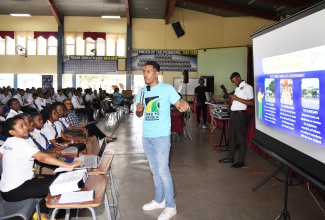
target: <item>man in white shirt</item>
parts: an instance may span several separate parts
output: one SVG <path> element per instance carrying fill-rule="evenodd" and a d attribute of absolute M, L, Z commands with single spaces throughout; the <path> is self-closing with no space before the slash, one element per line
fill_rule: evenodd
<path fill-rule="evenodd" d="M 239 168 L 245 166 L 245 159 L 247 146 L 246 145 L 247 128 L 248 123 L 247 112 L 246 113 L 247 106 L 254 106 L 254 97 L 253 88 L 243 80 L 238 72 L 231 73 L 230 80 L 236 87 L 234 95 L 229 95 L 228 99 L 232 102 L 231 109 L 231 113 L 228 126 L 229 140 L 229 152 L 228 157 L 222 159 L 218 161 L 221 163 L 233 163 L 232 168 Z M 238 140 L 240 147 L 239 156 L 238 161 L 234 164 L 234 159 L 236 147 L 236 140 Z"/>
<path fill-rule="evenodd" d="M 56 101 L 60 102 L 64 102 L 62 101 L 68 98 L 64 95 L 62 90 L 60 88 L 58 91 L 57 89 Z"/>
<path fill-rule="evenodd" d="M 24 94 L 25 96 L 25 91 L 22 89 L 18 89 L 18 90 L 17 94 L 12 97 L 15 98 L 20 102 L 21 108 L 22 111 L 28 113 L 35 112 L 38 110 L 36 109 L 35 109 L 31 107 L 30 108 L 30 103 L 25 99 L 23 99 Z"/>
<path fill-rule="evenodd" d="M 89 122 L 94 121 L 95 121 L 93 117 L 93 110 L 91 108 L 87 108 L 83 105 L 81 103 L 78 97 L 81 97 L 81 92 L 77 90 L 75 90 L 74 94 L 71 99 L 72 104 L 77 114 L 80 113 L 86 114 Z"/>
<path fill-rule="evenodd" d="M 36 99 L 34 104 L 36 104 L 37 108 L 37 109 L 40 113 L 43 109 L 44 108 L 46 107 L 46 102 L 44 98 L 44 94 L 41 90 L 38 94 L 38 97 Z"/>
<path fill-rule="evenodd" d="M 1 104 L 3 105 L 7 105 L 7 103 L 11 97 L 9 94 L 9 90 L 8 89 L 4 89 L 1 94 L 0 98 L 1 100 Z"/>

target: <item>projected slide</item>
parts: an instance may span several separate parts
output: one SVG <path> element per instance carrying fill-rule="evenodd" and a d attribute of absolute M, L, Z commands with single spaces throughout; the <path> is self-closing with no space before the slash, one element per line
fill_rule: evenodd
<path fill-rule="evenodd" d="M 325 93 L 320 89 L 325 88 L 325 46 L 318 47 L 270 57 L 266 57 L 258 60 L 257 67 L 258 72 L 255 72 L 257 85 L 256 95 L 258 106 L 258 115 L 257 119 L 261 122 L 269 126 L 310 142 L 325 148 Z"/>

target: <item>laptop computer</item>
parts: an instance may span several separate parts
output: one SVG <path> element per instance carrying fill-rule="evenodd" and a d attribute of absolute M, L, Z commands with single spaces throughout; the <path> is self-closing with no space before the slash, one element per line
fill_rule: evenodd
<path fill-rule="evenodd" d="M 75 160 L 81 161 L 83 164 L 78 167 L 81 168 L 97 168 L 99 167 L 101 162 L 107 145 L 106 138 L 101 139 L 103 140 L 99 140 L 100 148 L 99 152 L 97 156 L 95 155 L 85 155 L 75 158 Z"/>

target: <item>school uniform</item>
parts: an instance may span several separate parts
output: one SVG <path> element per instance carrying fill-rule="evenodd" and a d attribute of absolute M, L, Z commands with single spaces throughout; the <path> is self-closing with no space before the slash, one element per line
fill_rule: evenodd
<path fill-rule="evenodd" d="M 44 126 L 41 130 L 41 131 L 46 137 L 49 141 L 54 139 L 58 139 L 56 138 L 61 137 L 62 127 L 61 123 L 59 121 L 55 121 L 53 125 L 48 119 L 44 125 Z"/>
<path fill-rule="evenodd" d="M 6 117 L 6 120 L 15 116 L 19 114 L 23 113 L 20 109 L 18 112 L 12 109 L 10 109 L 10 110 Z"/>
<path fill-rule="evenodd" d="M 50 176 L 43 175 L 43 178 L 35 178 L 34 172 L 33 170 L 34 160 L 33 156 L 40 151 L 36 147 L 32 145 L 28 139 L 13 137 L 9 137 L 6 141 L 2 147 L 0 147 L 0 151 L 3 155 L 3 171 L 1 176 L 0 185 L 1 196 L 2 196 L 4 200 L 11 202 L 21 201 L 29 198 L 45 198 L 48 193 L 49 187 L 56 177 L 55 175 L 48 175 Z M 40 203 L 40 211 L 43 213 L 47 213 L 50 211 L 46 206 L 44 199 Z"/>

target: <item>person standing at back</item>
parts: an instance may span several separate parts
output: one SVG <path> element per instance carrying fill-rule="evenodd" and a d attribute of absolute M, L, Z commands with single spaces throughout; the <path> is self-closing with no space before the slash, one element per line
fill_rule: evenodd
<path fill-rule="evenodd" d="M 200 116 L 202 111 L 203 119 L 203 128 L 206 129 L 207 127 L 206 123 L 207 119 L 206 105 L 205 102 L 207 101 L 206 98 L 207 87 L 205 86 L 204 85 L 205 81 L 204 78 L 200 78 L 199 81 L 199 86 L 196 87 L 194 91 L 195 96 L 196 100 L 196 105 L 197 123 L 197 127 L 200 127 Z"/>
<path fill-rule="evenodd" d="M 174 198 L 174 193 L 172 177 L 169 168 L 170 143 L 171 127 L 170 104 L 174 105 L 180 112 L 186 112 L 189 108 L 189 104 L 186 102 L 181 102 L 180 97 L 175 89 L 171 85 L 159 82 L 158 79 L 160 68 L 159 64 L 154 61 L 149 61 L 145 63 L 143 71 L 144 80 L 147 85 L 141 88 L 138 93 L 136 101 L 136 113 L 137 117 L 143 117 L 143 125 L 142 138 L 144 150 L 146 154 L 154 180 L 155 190 L 155 199 L 143 206 L 143 210 L 147 211 L 161 208 L 165 208 L 163 212 L 159 215 L 158 220 L 168 220 L 177 214 L 176 206 Z"/>
<path fill-rule="evenodd" d="M 247 106 L 254 106 L 254 95 L 252 86 L 248 84 L 243 80 L 238 72 L 231 73 L 230 80 L 236 87 L 234 95 L 229 95 L 229 101 L 232 102 L 231 108 L 231 112 L 229 121 L 228 128 L 229 141 L 230 145 L 228 157 L 223 159 L 219 160 L 220 163 L 234 163 L 231 168 L 239 168 L 245 166 L 245 159 L 247 147 L 246 144 L 246 139 L 248 123 L 247 112 L 246 113 Z M 240 147 L 238 161 L 234 164 L 235 149 L 236 151 L 236 140 L 238 140 Z"/>

